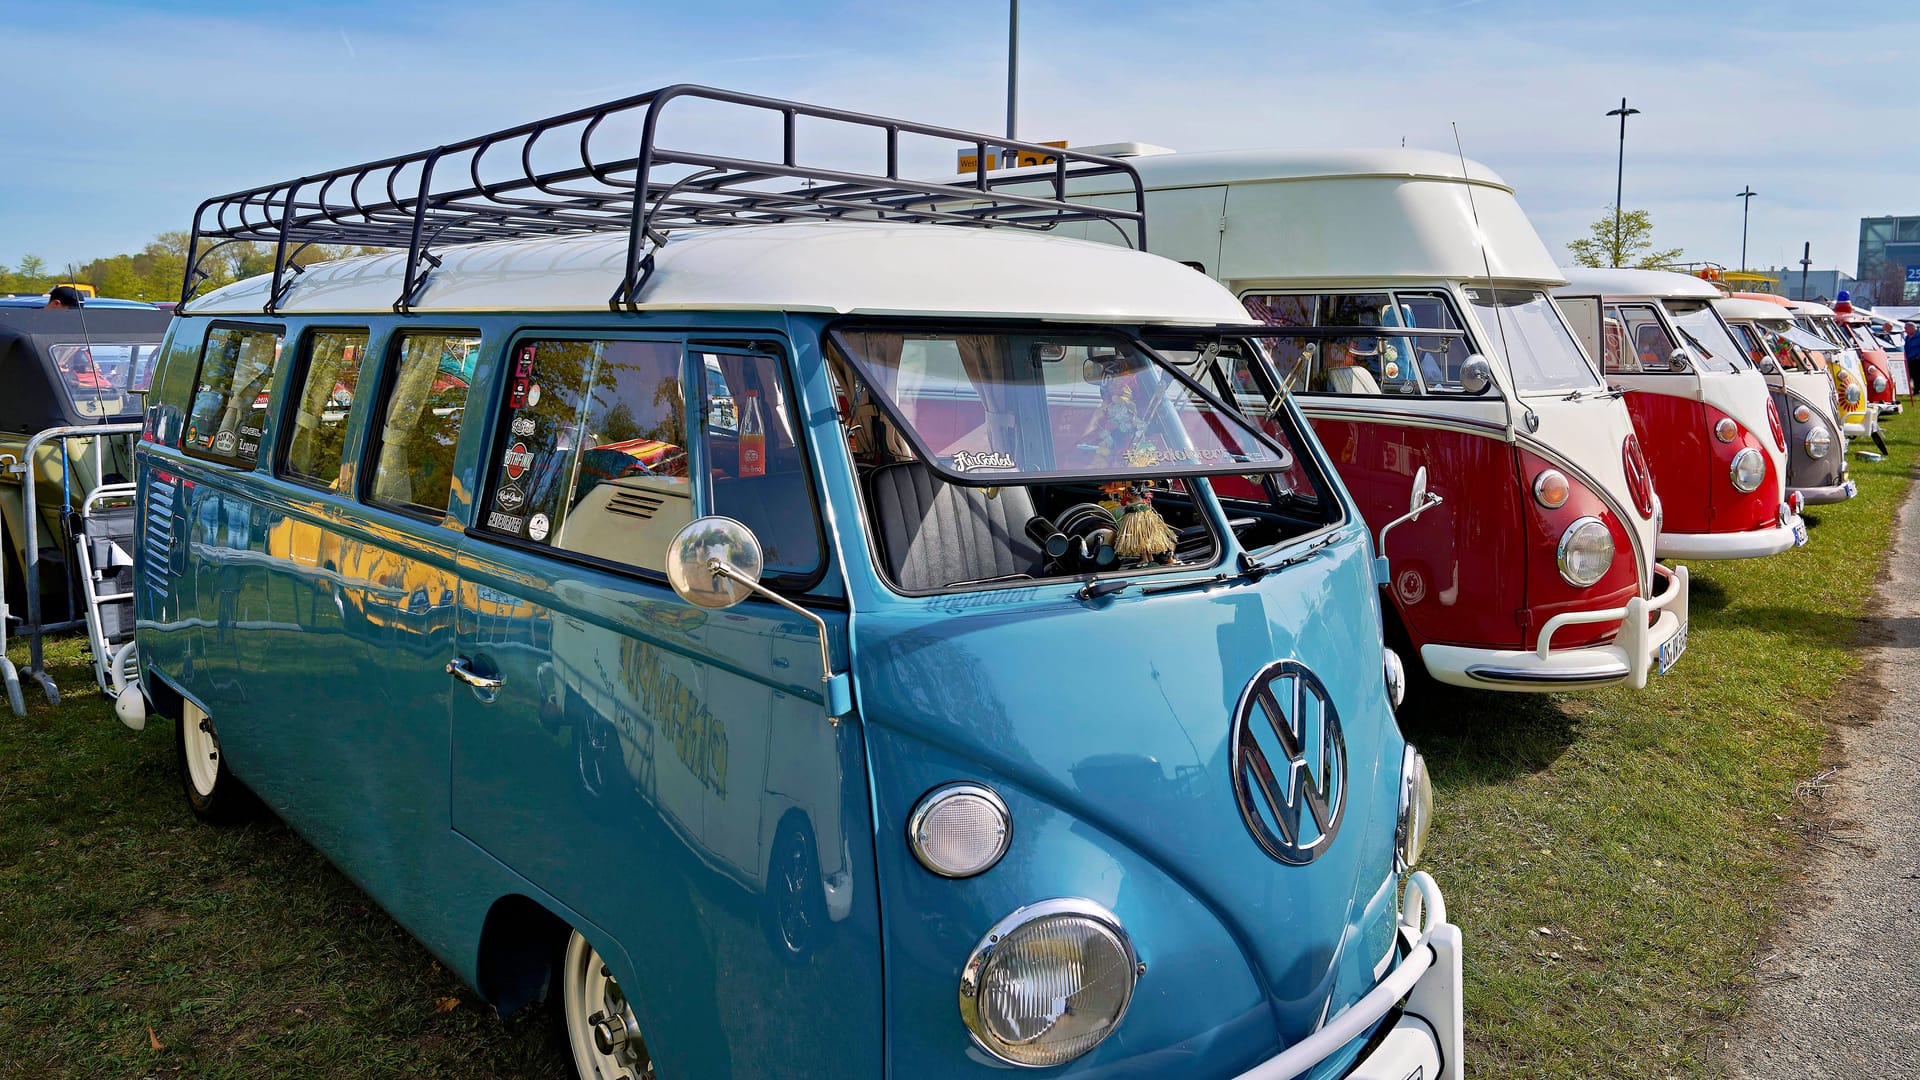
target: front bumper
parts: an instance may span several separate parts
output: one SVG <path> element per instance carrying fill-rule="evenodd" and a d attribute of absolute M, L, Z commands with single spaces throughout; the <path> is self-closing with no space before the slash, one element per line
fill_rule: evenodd
<path fill-rule="evenodd" d="M 1791 490 L 1799 494 L 1806 505 L 1816 505 L 1843 502 L 1854 497 L 1857 493 L 1857 485 L 1853 480 L 1849 479 L 1838 485 L 1813 488 L 1796 488 Z"/>
<path fill-rule="evenodd" d="M 1903 411 L 1903 404 L 1896 399 L 1891 401 L 1874 403 L 1880 416 L 1900 415 Z"/>
<path fill-rule="evenodd" d="M 1666 591 L 1651 599 L 1634 597 L 1623 607 L 1555 615 L 1542 627 L 1535 650 L 1497 650 L 1430 644 L 1421 647 L 1421 657 L 1431 675 L 1440 682 L 1471 688 L 1545 692 L 1577 687 L 1626 684 L 1638 689 L 1645 685 L 1649 672 L 1655 669 L 1661 649 L 1684 635 L 1688 619 L 1688 571 L 1684 565 L 1669 569 L 1656 563 L 1653 570 L 1669 579 Z M 1622 627 L 1612 643 L 1559 650 L 1551 649 L 1552 634 L 1566 626 L 1619 621 Z M 1650 613 L 1657 615 L 1649 626 Z"/>
<path fill-rule="evenodd" d="M 1398 1009 L 1401 1017 L 1345 1075 L 1348 1080 L 1401 1080 L 1414 1075 L 1441 1080 L 1459 1080 L 1464 1074 L 1461 1061 L 1464 1042 L 1462 940 L 1460 929 L 1447 921 L 1444 899 L 1430 875 L 1419 870 L 1409 875 L 1400 916 L 1400 932 L 1410 946 L 1399 966 L 1362 999 L 1327 1020 L 1320 1029 L 1274 1057 L 1241 1074 L 1236 1080 L 1290 1080 L 1335 1054 Z"/>
<path fill-rule="evenodd" d="M 1707 560 L 1721 560 L 1763 557 L 1786 551 L 1801 543 L 1805 527 L 1798 515 L 1792 515 L 1786 523 L 1774 527 L 1737 532 L 1696 534 L 1660 533 L 1656 541 L 1657 558 Z"/>

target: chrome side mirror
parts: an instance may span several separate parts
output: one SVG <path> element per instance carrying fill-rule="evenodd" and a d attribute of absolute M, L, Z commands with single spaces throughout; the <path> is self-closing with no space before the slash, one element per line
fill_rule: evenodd
<path fill-rule="evenodd" d="M 829 630 L 823 618 L 759 584 L 764 568 L 763 550 L 750 528 L 738 521 L 721 516 L 707 516 L 691 521 L 677 532 L 667 546 L 665 566 L 669 581 L 680 598 L 703 609 L 730 609 L 754 593 L 810 621 L 817 631 L 822 667 L 822 693 L 830 722 L 837 725 L 840 717 L 852 712 L 850 676 L 833 672 Z"/>
<path fill-rule="evenodd" d="M 1385 586 L 1390 582 L 1390 573 L 1387 555 L 1387 538 L 1390 531 L 1399 525 L 1416 519 L 1427 510 L 1443 502 L 1443 497 L 1428 489 L 1428 470 L 1423 464 L 1417 469 L 1413 479 L 1408 512 L 1384 525 L 1379 531 L 1376 548 L 1375 567 L 1376 585 Z"/>
<path fill-rule="evenodd" d="M 1692 358 L 1690 352 L 1684 347 L 1676 347 L 1670 353 L 1668 359 L 1668 369 L 1673 372 L 1685 372 L 1692 366 Z"/>
<path fill-rule="evenodd" d="M 1483 355 L 1475 353 L 1469 356 L 1464 362 L 1460 371 L 1460 384 L 1465 392 L 1472 395 L 1484 394 L 1492 385 L 1493 379 L 1491 364 Z"/>

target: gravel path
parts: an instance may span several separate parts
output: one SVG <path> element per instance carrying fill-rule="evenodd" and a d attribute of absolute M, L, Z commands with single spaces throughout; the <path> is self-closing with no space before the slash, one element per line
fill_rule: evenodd
<path fill-rule="evenodd" d="M 1868 670 L 1883 689 L 1859 701 L 1859 719 L 1838 729 L 1840 767 L 1814 788 L 1833 825 L 1833 836 L 1809 866 L 1800 908 L 1785 919 L 1774 946 L 1756 968 L 1759 986 L 1748 1017 L 1729 1048 L 1729 1074 L 1763 1080 L 1831 1077 L 1870 1078 L 1920 1077 L 1920 870 L 1920 498 L 1911 494 L 1902 510 L 1888 579 L 1879 586 L 1882 644 L 1870 650 Z"/>

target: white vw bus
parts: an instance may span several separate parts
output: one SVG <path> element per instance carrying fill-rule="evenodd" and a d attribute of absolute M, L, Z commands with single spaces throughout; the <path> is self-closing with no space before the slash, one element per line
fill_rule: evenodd
<path fill-rule="evenodd" d="M 1388 623 L 1440 682 L 1485 689 L 1540 691 L 1613 684 L 1643 685 L 1651 671 L 1668 671 L 1686 645 L 1687 572 L 1655 563 L 1658 504 L 1650 471 L 1626 408 L 1581 348 L 1548 293 L 1566 281 L 1505 183 L 1488 169 L 1450 154 L 1415 150 L 1173 152 L 1129 144 L 1100 150 L 1129 158 L 1147 186 L 1150 250 L 1185 262 L 1226 284 L 1273 333 L 1263 345 L 1276 387 L 1296 397 L 1374 529 L 1403 513 L 1407 478 L 1425 466 L 1443 503 L 1382 543 L 1390 563 Z M 1265 408 L 1259 374 L 1238 375 L 1244 407 Z M 1117 232 L 1081 224 L 1066 227 L 1090 238 L 1120 242 Z M 1118 188 L 1098 199 L 1122 201 Z"/>
<path fill-rule="evenodd" d="M 1609 383 L 1627 392 L 1626 400 L 1665 507 L 1656 552 L 1666 558 L 1729 559 L 1771 555 L 1807 542 L 1806 528 L 1798 515 L 1800 497 L 1787 491 L 1786 434 L 1765 380 L 1712 307 L 1720 290 L 1695 276 L 1656 270 L 1563 268 L 1570 283 L 1555 290 L 1556 299 L 1591 355 L 1601 356 Z"/>
<path fill-rule="evenodd" d="M 1847 478 L 1846 435 L 1836 409 L 1833 383 L 1802 344 L 1810 335 L 1793 324 L 1791 313 L 1780 304 L 1751 298 L 1728 297 L 1713 301 L 1714 307 L 1767 380 L 1785 429 L 1789 448 L 1787 476 L 1788 491 L 1810 505 L 1845 501 L 1858 491 L 1853 481 Z"/>

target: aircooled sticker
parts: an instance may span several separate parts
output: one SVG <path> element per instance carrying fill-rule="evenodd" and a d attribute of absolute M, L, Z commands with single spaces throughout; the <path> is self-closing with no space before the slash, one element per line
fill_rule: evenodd
<path fill-rule="evenodd" d="M 546 514 L 535 514 L 527 521 L 527 536 L 536 541 L 544 541 L 549 533 L 549 520 Z"/>
<path fill-rule="evenodd" d="M 517 511 L 524 505 L 525 497 L 521 489 L 513 484 L 505 484 L 495 494 L 494 503 L 500 510 L 511 512 Z"/>
<path fill-rule="evenodd" d="M 1015 461 L 1007 453 L 998 451 L 984 452 L 962 451 L 952 455 L 951 462 L 957 471 L 966 472 L 988 470 L 1012 470 L 1017 468 Z"/>

